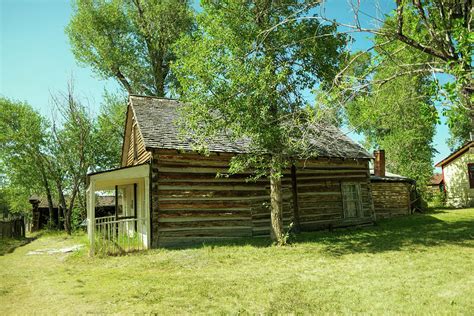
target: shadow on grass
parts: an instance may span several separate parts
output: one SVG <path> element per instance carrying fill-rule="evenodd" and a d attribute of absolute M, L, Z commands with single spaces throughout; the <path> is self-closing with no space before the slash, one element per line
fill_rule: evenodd
<path fill-rule="evenodd" d="M 430 247 L 442 245 L 456 245 L 466 247 L 474 247 L 474 244 L 468 242 L 474 240 L 474 220 L 467 220 L 452 222 L 446 222 L 438 219 L 430 215 L 415 215 L 402 218 L 390 219 L 382 221 L 376 226 L 369 228 L 350 231 L 339 231 L 332 233 L 311 233 L 298 236 L 298 243 L 303 243 L 314 242 L 322 244 L 326 253 L 336 256 L 353 253 L 378 253 L 388 251 L 395 251 L 403 249 L 426 247 Z"/>
<path fill-rule="evenodd" d="M 0 239 L 0 256 L 2 256 L 6 254 L 11 253 L 17 248 L 25 245 L 31 242 L 37 238 L 38 237 L 34 237 L 32 238 L 20 238 L 16 239 L 10 238 L 4 238 Z"/>
<path fill-rule="evenodd" d="M 327 231 L 307 232 L 296 235 L 291 242 L 295 245 L 309 245 L 322 246 L 322 251 L 333 256 L 339 256 L 354 253 L 377 253 L 412 248 L 428 247 L 451 244 L 466 247 L 474 247 L 474 244 L 468 242 L 474 240 L 474 220 L 459 220 L 451 222 L 441 220 L 429 214 L 416 214 L 410 216 L 381 220 L 374 226 L 370 227 L 339 229 L 331 232 Z M 244 238 L 225 241 L 216 241 L 173 248 L 229 247 L 247 246 L 258 247 L 267 247 L 273 244 L 268 238 Z M 448 213 L 442 210 L 431 214 Z"/>

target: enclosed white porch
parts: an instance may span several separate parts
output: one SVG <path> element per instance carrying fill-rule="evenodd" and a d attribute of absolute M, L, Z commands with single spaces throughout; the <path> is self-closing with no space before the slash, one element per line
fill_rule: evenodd
<path fill-rule="evenodd" d="M 87 226 L 90 245 L 90 254 L 117 254 L 146 249 L 150 248 L 151 241 L 150 224 L 150 198 L 149 181 L 150 167 L 147 163 L 139 166 L 128 167 L 97 173 L 89 175 L 89 185 L 87 191 Z M 99 195 L 114 195 L 114 212 L 97 216 L 96 204 Z"/>

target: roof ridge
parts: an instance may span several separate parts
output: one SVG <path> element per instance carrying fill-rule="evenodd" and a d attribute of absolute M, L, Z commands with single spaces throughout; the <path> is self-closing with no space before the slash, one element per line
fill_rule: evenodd
<path fill-rule="evenodd" d="M 129 94 L 129 97 L 135 97 L 144 98 L 160 100 L 167 100 L 178 101 L 179 103 L 179 100 L 175 98 L 165 97 L 153 96 L 147 95 L 133 94 Z"/>

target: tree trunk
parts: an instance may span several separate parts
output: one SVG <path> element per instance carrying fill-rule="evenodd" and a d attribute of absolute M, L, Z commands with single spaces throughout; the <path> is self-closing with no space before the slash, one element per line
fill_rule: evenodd
<path fill-rule="evenodd" d="M 296 169 L 295 165 L 292 165 L 291 170 L 292 193 L 293 207 L 293 231 L 297 233 L 299 233 L 301 230 L 299 214 L 298 196 L 297 191 L 297 184 Z"/>
<path fill-rule="evenodd" d="M 54 207 L 52 197 L 51 190 L 44 170 L 41 170 L 42 177 L 43 179 L 43 183 L 47 198 L 48 203 L 49 215 L 48 227 L 51 228 L 54 226 L 53 218 L 54 216 L 54 210 L 53 212 Z"/>
<path fill-rule="evenodd" d="M 71 219 L 70 212 L 67 207 L 64 195 L 62 188 L 62 185 L 59 179 L 56 181 L 59 198 L 59 202 L 63 213 L 64 219 L 64 227 L 65 231 L 69 234 L 71 234 L 71 230 L 70 219 Z"/>
<path fill-rule="evenodd" d="M 283 228 L 283 220 L 282 199 L 281 176 L 276 170 L 272 168 L 270 176 L 270 185 L 271 193 L 270 191 L 271 203 L 271 237 L 274 242 L 279 245 L 283 245 L 285 243 L 284 239 Z"/>

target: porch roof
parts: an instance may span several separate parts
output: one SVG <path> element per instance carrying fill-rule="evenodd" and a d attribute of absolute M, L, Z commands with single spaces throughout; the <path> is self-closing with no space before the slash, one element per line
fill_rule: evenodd
<path fill-rule="evenodd" d="M 149 177 L 150 167 L 148 163 L 143 164 L 132 166 L 128 166 L 110 170 L 97 172 L 88 174 L 87 178 L 89 186 L 93 182 L 95 191 L 100 190 L 108 190 L 112 189 L 117 185 L 122 185 L 134 183 L 140 181 L 144 178 Z"/>

